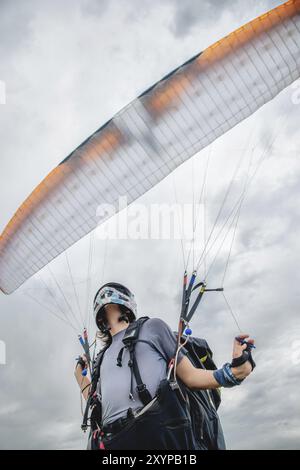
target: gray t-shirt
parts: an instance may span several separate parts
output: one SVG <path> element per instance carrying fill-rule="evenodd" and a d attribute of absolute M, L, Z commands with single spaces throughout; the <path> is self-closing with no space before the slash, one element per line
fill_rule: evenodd
<path fill-rule="evenodd" d="M 136 391 L 136 382 L 133 378 L 133 401 L 129 397 L 131 386 L 131 371 L 128 365 L 129 357 L 128 351 L 124 348 L 122 362 L 122 367 L 117 366 L 117 358 L 120 350 L 124 345 L 122 341 L 126 330 L 125 329 L 113 336 L 112 343 L 104 355 L 103 361 L 101 365 L 100 378 L 98 383 L 97 392 L 100 397 L 101 394 L 103 424 L 111 423 L 117 419 L 126 415 L 129 408 L 134 410 L 144 407 Z M 165 322 L 157 318 L 153 318 L 145 322 L 140 329 L 139 340 L 145 340 L 151 344 L 137 342 L 136 347 L 136 357 L 142 379 L 153 397 L 155 395 L 159 384 L 167 375 L 167 368 L 169 361 L 173 358 L 176 347 L 176 342 L 175 335 Z M 183 353 L 179 353 L 179 361 L 183 358 Z"/>

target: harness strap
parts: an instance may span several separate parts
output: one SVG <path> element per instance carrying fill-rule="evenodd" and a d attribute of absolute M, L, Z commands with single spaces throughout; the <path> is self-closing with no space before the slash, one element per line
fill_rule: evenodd
<path fill-rule="evenodd" d="M 122 364 L 123 354 L 125 346 L 119 351 L 119 353 L 117 357 L 117 365 L 118 367 L 122 367 Z"/>
<path fill-rule="evenodd" d="M 152 399 L 151 395 L 146 386 L 143 382 L 141 377 L 135 355 L 135 346 L 137 341 L 146 342 L 148 341 L 137 340 L 141 326 L 148 320 L 148 317 L 142 317 L 128 326 L 126 336 L 125 334 L 126 340 L 124 341 L 124 346 L 120 351 L 117 358 L 117 365 L 121 368 L 122 363 L 124 348 L 128 348 L 130 356 L 131 371 L 131 389 L 130 394 L 133 395 L 133 378 L 134 376 L 137 384 L 136 390 L 141 401 L 146 406 Z M 89 411 L 96 403 L 100 404 L 100 415 L 101 413 L 101 403 L 96 399 L 95 395 L 99 378 L 100 378 L 100 369 L 103 359 L 105 351 L 109 348 L 109 344 L 102 349 L 93 364 L 91 386 L 90 393 L 87 401 L 83 419 L 82 428 L 85 432 L 88 427 L 89 415 Z"/>
<path fill-rule="evenodd" d="M 92 374 L 89 395 L 86 404 L 81 427 L 84 432 L 87 430 L 88 426 L 89 416 L 89 412 L 95 403 L 95 395 L 98 381 L 100 374 L 100 368 L 104 355 L 105 351 L 107 350 L 109 346 L 105 346 L 104 349 L 99 352 L 93 364 Z"/>
<path fill-rule="evenodd" d="M 136 341 L 134 341 L 129 347 L 130 360 L 128 364 L 131 369 L 131 383 L 130 398 L 133 399 L 133 375 L 137 385 L 136 389 L 139 397 L 144 406 L 147 404 L 153 399 L 145 384 L 143 383 L 136 358 L 135 351 Z"/>
<path fill-rule="evenodd" d="M 142 317 L 130 325 L 129 325 L 126 331 L 125 335 L 123 339 L 123 343 L 125 347 L 129 352 L 130 359 L 129 360 L 128 365 L 131 371 L 131 382 L 130 393 L 129 397 L 133 400 L 133 379 L 134 377 L 137 385 L 136 389 L 139 397 L 144 406 L 152 400 L 152 397 L 146 386 L 143 382 L 139 369 L 136 357 L 135 351 L 136 343 L 141 340 L 138 339 L 141 327 L 148 319 L 148 317 Z M 121 366 L 122 364 L 122 359 L 123 351 L 121 350 L 118 356 L 118 360 L 117 364 Z"/>
<path fill-rule="evenodd" d="M 82 423 L 81 428 L 84 432 L 87 430 L 88 426 L 88 419 L 89 411 L 91 404 L 92 399 L 92 395 L 89 395 L 88 399 L 87 400 Z"/>

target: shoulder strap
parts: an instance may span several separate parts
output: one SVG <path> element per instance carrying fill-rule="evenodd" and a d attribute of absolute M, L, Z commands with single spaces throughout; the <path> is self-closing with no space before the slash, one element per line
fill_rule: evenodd
<path fill-rule="evenodd" d="M 148 317 L 142 317 L 128 325 L 123 339 L 124 347 L 128 348 L 130 356 L 129 366 L 131 367 L 131 372 L 134 376 L 137 384 L 137 390 L 139 397 L 143 404 L 147 404 L 152 398 L 150 393 L 147 389 L 146 385 L 143 383 L 135 357 L 135 345 L 138 339 L 141 326 L 150 318 Z M 83 418 L 82 428 L 85 432 L 88 426 L 89 409 L 94 405 L 94 396 L 96 392 L 97 386 L 100 376 L 100 370 L 104 355 L 109 346 L 109 344 L 99 352 L 93 364 L 91 382 L 91 387 Z M 118 365 L 122 366 L 122 348 L 118 357 Z M 131 394 L 132 396 L 132 389 Z"/>
<path fill-rule="evenodd" d="M 145 316 L 140 318 L 129 324 L 129 325 L 126 330 L 126 332 L 122 340 L 125 346 L 129 345 L 129 344 L 138 339 L 139 334 L 141 326 L 150 318 Z"/>
<path fill-rule="evenodd" d="M 128 365 L 131 369 L 131 383 L 130 398 L 133 399 L 133 375 L 137 385 L 136 389 L 139 397 L 141 401 L 144 405 L 148 404 L 152 399 L 152 397 L 146 386 L 143 382 L 138 365 L 135 352 L 135 347 L 139 337 L 140 330 L 142 326 L 150 317 L 142 317 L 137 320 L 129 325 L 127 329 L 123 339 L 124 347 L 129 350 L 130 359 Z M 121 358 L 121 349 L 118 359 L 118 365 L 121 366 L 122 365 Z"/>
<path fill-rule="evenodd" d="M 96 391 L 97 385 L 100 375 L 100 369 L 104 356 L 105 353 L 110 346 L 110 344 L 104 347 L 104 348 L 100 350 L 95 359 L 93 362 L 91 374 L 91 383 L 92 385 L 91 390 L 91 394 L 92 394 Z"/>

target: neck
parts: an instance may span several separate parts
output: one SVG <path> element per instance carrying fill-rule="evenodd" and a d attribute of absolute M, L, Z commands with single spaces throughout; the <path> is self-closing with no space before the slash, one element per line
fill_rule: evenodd
<path fill-rule="evenodd" d="M 111 324 L 110 334 L 113 336 L 120 332 L 121 331 L 127 328 L 128 324 L 127 322 L 123 321 L 116 323 L 112 325 Z"/>

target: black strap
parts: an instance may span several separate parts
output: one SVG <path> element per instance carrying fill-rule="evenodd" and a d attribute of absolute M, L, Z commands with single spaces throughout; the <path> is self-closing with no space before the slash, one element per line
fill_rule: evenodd
<path fill-rule="evenodd" d="M 81 429 L 85 432 L 87 430 L 88 426 L 88 422 L 89 408 L 90 410 L 92 396 L 90 395 L 87 400 L 82 422 Z"/>
<path fill-rule="evenodd" d="M 154 344 L 149 341 L 145 340 L 136 339 L 129 344 L 127 344 L 127 348 L 129 352 L 130 357 L 128 365 L 131 369 L 131 382 L 130 393 L 129 397 L 133 400 L 133 378 L 134 376 L 137 384 L 136 389 L 141 400 L 143 404 L 149 403 L 152 399 L 152 397 L 146 386 L 143 382 L 139 369 L 135 354 L 135 347 L 138 342 L 147 344 L 155 350 L 161 355 L 161 352 Z M 124 346 L 119 352 L 117 359 L 117 365 L 122 368 L 122 360 L 123 358 Z M 167 363 L 168 361 L 167 357 L 166 359 Z"/>
<path fill-rule="evenodd" d="M 133 390 L 133 377 L 134 375 L 137 385 L 137 392 L 141 401 L 144 405 L 150 402 L 152 399 L 151 395 L 146 386 L 142 381 L 137 362 L 135 358 L 135 344 L 139 341 L 138 337 L 141 326 L 150 318 L 148 317 L 142 317 L 129 325 L 126 331 L 124 338 L 126 343 L 119 353 L 117 360 L 117 365 L 121 367 L 122 365 L 122 359 L 124 348 L 133 345 L 133 358 L 129 357 L 132 362 L 131 372 L 132 376 L 131 381 L 132 382 L 131 389 L 131 395 Z M 92 373 L 91 387 L 83 418 L 82 429 L 86 430 L 88 426 L 89 410 L 94 407 L 96 402 L 95 395 L 100 375 L 100 370 L 104 355 L 110 344 L 109 344 L 99 352 L 93 364 Z M 98 405 L 102 405 L 98 401 Z"/>
<path fill-rule="evenodd" d="M 130 419 L 126 417 L 122 418 L 120 418 L 112 423 L 108 424 L 103 427 L 103 432 L 106 434 L 116 434 L 120 432 L 132 419 Z"/>
<path fill-rule="evenodd" d="M 203 296 L 205 291 L 204 289 L 201 289 L 196 298 L 196 299 L 189 312 L 186 312 L 186 316 L 185 319 L 187 323 L 189 323 L 198 307 Z M 200 283 L 200 287 L 202 285 L 203 287 L 203 283 Z"/>
<path fill-rule="evenodd" d="M 92 372 L 91 383 L 91 387 L 89 392 L 89 396 L 87 400 L 82 423 L 81 427 L 83 431 L 86 431 L 88 427 L 89 415 L 89 410 L 95 406 L 95 395 L 100 374 L 100 369 L 103 358 L 106 350 L 108 349 L 109 345 L 107 345 L 100 351 L 93 363 Z"/>
<path fill-rule="evenodd" d="M 118 367 L 122 367 L 122 362 L 123 354 L 125 346 L 119 351 L 119 353 L 117 357 L 117 365 Z"/>
<path fill-rule="evenodd" d="M 152 400 L 152 397 L 146 386 L 143 382 L 138 365 L 135 352 L 136 343 L 140 341 L 139 336 L 140 330 L 142 326 L 149 318 L 147 317 L 141 317 L 141 318 L 130 324 L 127 329 L 123 339 L 123 342 L 126 348 L 128 349 L 130 358 L 128 364 L 131 370 L 131 382 L 130 393 L 129 397 L 133 400 L 133 379 L 134 377 L 137 385 L 136 389 L 139 397 L 144 406 Z M 117 364 L 122 367 L 122 361 L 123 349 L 118 353 Z"/>
<path fill-rule="evenodd" d="M 152 399 L 152 397 L 145 384 L 143 383 L 136 358 L 135 351 L 136 342 L 135 340 L 129 348 L 130 359 L 128 364 L 131 369 L 131 385 L 130 398 L 133 399 L 133 375 L 137 385 L 136 389 L 139 397 L 143 405 L 147 405 Z"/>

